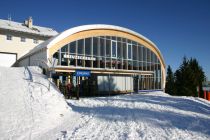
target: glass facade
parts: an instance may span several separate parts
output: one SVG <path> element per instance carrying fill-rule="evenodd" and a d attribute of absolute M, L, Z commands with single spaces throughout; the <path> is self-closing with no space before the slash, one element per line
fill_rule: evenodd
<path fill-rule="evenodd" d="M 65 66 L 78 67 L 82 67 L 104 69 L 104 68 L 109 69 L 117 69 L 137 71 L 148 71 L 149 74 L 138 74 L 139 90 L 152 89 L 161 89 L 161 65 L 155 53 L 149 49 L 138 43 L 134 41 L 124 38 L 112 36 L 98 36 L 96 37 L 91 37 L 73 41 L 74 42 L 70 42 L 57 51 L 53 56 L 53 57 L 58 59 L 58 65 Z"/>

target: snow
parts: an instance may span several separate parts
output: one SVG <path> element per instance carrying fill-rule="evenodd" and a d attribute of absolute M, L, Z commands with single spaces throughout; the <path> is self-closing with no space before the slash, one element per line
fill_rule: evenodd
<path fill-rule="evenodd" d="M 54 36 L 58 34 L 59 33 L 51 28 L 36 26 L 34 24 L 32 29 L 31 29 L 26 26 L 22 23 L 6 20 L 0 19 L 0 27 L 1 29 L 5 29 L 10 30 L 23 32 L 28 33 L 44 36 L 50 36 L 48 37 Z"/>
<path fill-rule="evenodd" d="M 132 140 L 137 139 L 179 139 L 190 140 L 195 139 L 206 140 L 210 139 L 210 102 L 200 98 L 190 97 L 181 97 L 171 96 L 165 93 L 157 92 L 142 94 L 133 94 L 108 97 L 102 97 L 82 98 L 79 100 L 69 100 L 65 101 L 62 95 L 57 91 L 56 87 L 52 84 L 51 85 L 50 91 L 48 91 L 48 82 L 45 76 L 42 75 L 37 67 L 30 67 L 28 68 L 0 68 L 0 135 L 1 139 L 26 139 L 40 140 L 51 139 L 64 140 L 71 139 L 106 139 L 121 140 L 128 139 Z"/>
<path fill-rule="evenodd" d="M 37 67 L 23 68 L 6 68 L 0 67 L 0 139 L 33 139 L 36 137 L 45 133 L 54 127 L 56 127 L 62 120 L 63 116 L 70 111 L 62 95 L 58 91 L 55 86 L 51 84 L 49 92 L 49 83 L 45 76 L 41 74 L 41 70 Z"/>

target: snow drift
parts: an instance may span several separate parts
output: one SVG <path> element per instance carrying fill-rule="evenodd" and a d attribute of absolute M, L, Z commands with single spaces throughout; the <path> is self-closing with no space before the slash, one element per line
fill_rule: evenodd
<path fill-rule="evenodd" d="M 177 139 L 190 140 L 194 139 L 199 140 L 210 140 L 210 102 L 199 98 L 189 97 L 179 97 L 171 96 L 165 93 L 160 92 L 156 92 L 144 94 L 135 94 L 106 97 L 82 98 L 79 100 L 68 100 L 67 102 L 52 83 L 49 91 L 49 82 L 43 74 L 42 76 L 40 69 L 36 67 L 22 68 L 0 68 L 0 139 L 41 140 L 60 140 L 83 139 L 88 139 L 95 140 L 102 139 L 123 140 L 127 139 L 131 140 L 142 139 Z"/>
<path fill-rule="evenodd" d="M 41 70 L 37 67 L 8 68 L 0 67 L 0 137 L 4 139 L 33 139 L 47 132 L 58 125 L 64 116 L 69 110 L 64 98 L 52 83 L 49 87 L 49 82 L 45 75 L 41 74 Z"/>

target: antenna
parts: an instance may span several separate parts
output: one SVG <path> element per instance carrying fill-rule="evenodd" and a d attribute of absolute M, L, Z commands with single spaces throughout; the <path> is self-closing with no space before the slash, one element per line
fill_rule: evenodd
<path fill-rule="evenodd" d="M 11 19 L 12 21 L 11 14 L 8 14 L 8 17 L 9 25 L 11 25 Z"/>
<path fill-rule="evenodd" d="M 12 20 L 11 15 L 12 14 L 8 14 L 8 20 L 11 21 Z"/>

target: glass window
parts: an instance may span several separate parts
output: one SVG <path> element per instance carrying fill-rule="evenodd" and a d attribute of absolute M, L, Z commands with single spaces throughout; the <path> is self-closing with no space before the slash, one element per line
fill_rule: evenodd
<path fill-rule="evenodd" d="M 139 70 L 139 68 L 138 61 L 133 61 L 133 70 Z"/>
<path fill-rule="evenodd" d="M 106 57 L 111 57 L 111 40 L 106 40 Z"/>
<path fill-rule="evenodd" d="M 138 52 L 137 47 L 136 45 L 133 45 L 133 60 L 138 60 L 137 55 Z"/>
<path fill-rule="evenodd" d="M 80 54 L 84 54 L 84 39 L 80 39 L 82 40 L 78 40 L 78 44 L 77 49 L 78 49 L 77 53 Z"/>
<path fill-rule="evenodd" d="M 33 42 L 34 44 L 38 44 L 40 42 L 36 39 L 34 39 Z"/>
<path fill-rule="evenodd" d="M 138 49 L 138 59 L 139 61 L 143 61 L 143 57 L 142 52 L 143 46 L 142 48 L 139 44 Z"/>
<path fill-rule="evenodd" d="M 85 55 L 91 55 L 92 49 L 91 50 L 92 46 L 91 48 L 92 43 L 90 42 L 92 42 L 92 38 L 86 38 L 85 41 Z"/>
<path fill-rule="evenodd" d="M 105 39 L 101 38 L 100 39 L 100 47 L 99 45 L 100 49 L 100 56 L 105 56 Z"/>
<path fill-rule="evenodd" d="M 151 53 L 150 49 L 147 48 L 147 62 L 151 62 Z"/>
<path fill-rule="evenodd" d="M 93 55 L 95 56 L 99 56 L 97 55 L 98 53 L 98 48 L 99 50 L 98 41 L 99 39 L 95 37 L 93 39 Z"/>
<path fill-rule="evenodd" d="M 128 61 L 128 70 L 133 70 L 133 62 L 132 61 Z"/>
<path fill-rule="evenodd" d="M 68 51 L 68 45 L 66 45 L 61 48 L 61 52 L 67 53 Z"/>
<path fill-rule="evenodd" d="M 122 38 L 122 42 L 125 42 L 126 44 L 126 39 L 124 38 Z"/>
<path fill-rule="evenodd" d="M 25 37 L 21 37 L 21 42 L 26 42 L 26 38 Z"/>
<path fill-rule="evenodd" d="M 105 58 L 103 57 L 101 58 L 100 59 L 100 68 L 105 68 Z"/>
<path fill-rule="evenodd" d="M 126 43 L 121 44 L 123 45 L 123 59 L 127 59 L 127 47 Z"/>
<path fill-rule="evenodd" d="M 112 40 L 116 40 L 116 37 L 114 36 L 112 36 Z"/>
<path fill-rule="evenodd" d="M 127 57 L 128 55 L 127 59 L 132 59 L 132 45 L 131 44 L 127 44 Z"/>
<path fill-rule="evenodd" d="M 9 40 L 12 40 L 12 36 L 10 35 L 5 36 L 8 37 L 5 39 Z"/>
<path fill-rule="evenodd" d="M 72 42 L 70 44 L 70 54 L 75 54 L 76 52 L 76 41 Z"/>
<path fill-rule="evenodd" d="M 146 61 L 147 49 L 148 48 L 143 47 L 143 61 L 147 62 Z"/>
<path fill-rule="evenodd" d="M 112 51 L 111 49 L 112 53 L 112 57 L 116 58 L 117 56 L 117 42 L 116 41 L 112 41 Z"/>
<path fill-rule="evenodd" d="M 139 62 L 139 70 L 141 70 L 142 72 L 143 68 L 143 62 Z"/>
<path fill-rule="evenodd" d="M 117 42 L 117 58 L 122 58 L 122 47 L 121 42 Z"/>

